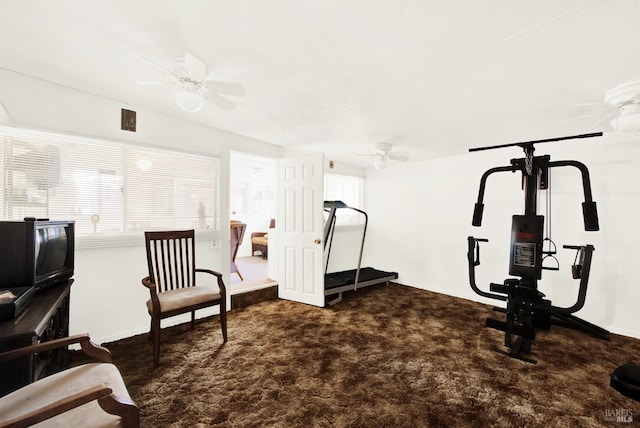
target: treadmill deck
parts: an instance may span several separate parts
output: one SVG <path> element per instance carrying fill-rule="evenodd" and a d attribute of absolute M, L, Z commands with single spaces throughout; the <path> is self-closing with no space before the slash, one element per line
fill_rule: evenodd
<path fill-rule="evenodd" d="M 325 295 L 330 295 L 347 291 L 354 290 L 358 288 L 390 281 L 398 278 L 398 273 L 382 271 L 370 267 L 360 268 L 358 284 L 355 284 L 356 269 L 330 273 L 325 274 Z"/>

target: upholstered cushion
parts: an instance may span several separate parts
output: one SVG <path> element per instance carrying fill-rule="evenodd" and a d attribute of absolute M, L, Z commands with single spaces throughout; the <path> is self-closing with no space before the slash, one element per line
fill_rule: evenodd
<path fill-rule="evenodd" d="M 161 312 L 168 312 L 176 309 L 193 305 L 220 298 L 220 293 L 218 288 L 212 287 L 207 287 L 195 286 L 193 287 L 188 287 L 172 290 L 158 294 Z M 150 299 L 146 302 L 149 313 L 152 313 L 152 303 Z"/>
<path fill-rule="evenodd" d="M 111 387 L 115 396 L 130 398 L 118 370 L 114 365 L 107 363 L 90 363 L 81 366 L 75 367 L 39 380 L 1 398 L 0 403 L 0 414 L 4 420 L 9 420 L 88 388 L 105 383 Z M 121 427 L 121 421 L 119 416 L 112 415 L 101 409 L 97 401 L 93 401 L 47 420 L 34 426 L 61 427 Z"/>
<path fill-rule="evenodd" d="M 265 235 L 261 237 L 253 237 L 251 240 L 252 243 L 255 244 L 266 246 L 268 245 L 268 239 L 267 235 Z"/>

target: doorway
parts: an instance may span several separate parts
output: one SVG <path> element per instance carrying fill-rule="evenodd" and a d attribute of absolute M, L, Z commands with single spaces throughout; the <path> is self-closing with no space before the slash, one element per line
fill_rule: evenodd
<path fill-rule="evenodd" d="M 277 269 L 275 248 L 270 255 L 268 249 L 274 244 L 269 241 L 270 235 L 275 239 L 275 230 L 269 227 L 275 223 L 277 170 L 277 160 L 238 152 L 230 152 L 230 218 L 232 223 L 230 293 L 231 295 L 243 293 L 269 287 L 276 285 Z M 237 223 L 242 230 L 234 230 L 233 223 Z M 234 234 L 239 245 L 234 249 Z"/>

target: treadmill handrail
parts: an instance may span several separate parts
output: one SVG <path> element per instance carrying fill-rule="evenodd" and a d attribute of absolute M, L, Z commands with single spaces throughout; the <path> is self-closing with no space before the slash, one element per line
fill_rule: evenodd
<path fill-rule="evenodd" d="M 368 216 L 366 212 L 357 208 L 351 207 L 341 201 L 324 201 L 324 207 L 325 211 L 329 210 L 329 217 L 326 221 L 324 235 L 325 241 L 324 245 L 326 249 L 327 242 L 332 241 L 333 234 L 335 230 L 335 217 L 337 209 L 350 209 L 364 215 L 365 220 L 359 254 L 358 263 L 356 270 L 354 289 L 356 289 L 359 282 L 359 277 L 367 228 L 368 224 Z M 329 261 L 328 256 L 327 258 L 325 272 L 328 267 Z"/>

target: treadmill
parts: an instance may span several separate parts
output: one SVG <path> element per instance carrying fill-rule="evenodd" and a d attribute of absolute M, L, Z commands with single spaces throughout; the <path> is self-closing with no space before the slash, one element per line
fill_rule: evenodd
<path fill-rule="evenodd" d="M 324 279 L 325 296 L 338 296 L 327 302 L 330 306 L 342 301 L 342 293 L 346 291 L 354 291 L 360 288 L 376 284 L 387 283 L 398 278 L 398 273 L 378 270 L 371 267 L 361 267 L 362 258 L 368 221 L 368 215 L 362 210 L 348 206 L 347 204 L 341 201 L 324 201 L 324 210 L 329 214 L 324 227 L 325 274 Z M 363 215 L 365 220 L 358 261 L 357 269 L 328 273 L 327 272 L 336 222 L 336 212 L 340 209 L 347 209 L 355 211 Z"/>

